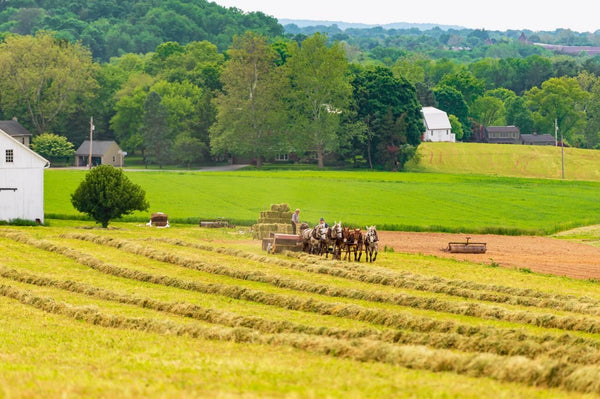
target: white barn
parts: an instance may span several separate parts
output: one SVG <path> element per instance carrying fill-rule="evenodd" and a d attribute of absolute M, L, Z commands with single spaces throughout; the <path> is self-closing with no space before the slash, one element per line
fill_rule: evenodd
<path fill-rule="evenodd" d="M 11 137 L 8 133 L 0 128 L 0 220 L 9 221 L 15 219 L 21 219 L 44 222 L 44 169 L 49 166 L 49 161 L 39 155 L 20 142 Z"/>
<path fill-rule="evenodd" d="M 456 142 L 455 134 L 451 132 L 451 125 L 447 113 L 433 107 L 423 107 L 422 111 L 424 118 L 425 130 L 422 141 L 437 142 Z"/>

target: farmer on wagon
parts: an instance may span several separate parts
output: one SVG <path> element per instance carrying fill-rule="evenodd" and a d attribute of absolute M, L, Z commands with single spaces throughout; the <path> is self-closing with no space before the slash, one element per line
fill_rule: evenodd
<path fill-rule="evenodd" d="M 299 217 L 300 209 L 296 209 L 294 213 L 292 214 L 291 221 L 293 232 L 293 234 L 297 234 L 297 227 L 299 223 Z"/>
<path fill-rule="evenodd" d="M 319 223 L 319 227 L 323 227 L 327 228 L 328 226 L 329 225 L 325 222 L 323 217 L 321 217 Z"/>

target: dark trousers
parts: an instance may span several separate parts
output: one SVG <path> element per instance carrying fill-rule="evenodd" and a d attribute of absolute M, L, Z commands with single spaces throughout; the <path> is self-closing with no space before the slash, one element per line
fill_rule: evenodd
<path fill-rule="evenodd" d="M 293 222 L 291 222 L 293 231 L 293 234 L 296 234 L 296 224 Z"/>

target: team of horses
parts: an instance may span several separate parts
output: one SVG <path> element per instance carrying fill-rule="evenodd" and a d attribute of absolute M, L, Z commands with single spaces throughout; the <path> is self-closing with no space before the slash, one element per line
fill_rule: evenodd
<path fill-rule="evenodd" d="M 327 259 L 330 253 L 333 259 L 342 259 L 342 253 L 344 256 L 343 260 L 351 261 L 353 256 L 355 261 L 360 261 L 364 249 L 366 261 L 373 262 L 376 260 L 378 251 L 378 236 L 375 226 L 367 226 L 365 233 L 359 228 L 355 228 L 342 225 L 341 221 L 335 223 L 331 226 L 325 227 L 321 225 L 317 225 L 311 228 L 304 222 L 299 228 L 302 239 L 303 251 L 312 254 L 323 255 L 324 253 Z"/>

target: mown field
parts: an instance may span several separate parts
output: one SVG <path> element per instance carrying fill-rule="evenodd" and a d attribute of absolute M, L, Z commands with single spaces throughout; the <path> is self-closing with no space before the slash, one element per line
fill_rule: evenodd
<path fill-rule="evenodd" d="M 423 143 L 419 146 L 417 162 L 413 162 L 408 166 L 409 170 L 448 173 L 463 173 L 483 175 L 523 177 L 557 179 L 562 179 L 563 156 L 560 147 L 543 146 L 505 145 L 474 143 Z M 600 181 L 600 151 L 574 148 L 564 148 L 564 163 L 565 179 L 575 180 Z"/>
<path fill-rule="evenodd" d="M 198 224 L 200 219 L 225 218 L 238 225 L 250 225 L 256 222 L 262 210 L 266 210 L 274 203 L 287 203 L 293 208 L 301 208 L 301 220 L 313 225 L 322 217 L 329 221 L 341 221 L 345 224 L 358 226 L 373 225 L 386 230 L 465 232 L 513 234 L 548 234 L 576 227 L 600 223 L 600 182 L 502 177 L 464 174 L 372 172 L 364 171 L 250 171 L 231 172 L 126 172 L 127 176 L 145 190 L 150 204 L 149 212 L 137 212 L 125 220 L 148 221 L 151 212 L 166 212 L 171 222 L 184 222 Z M 70 197 L 87 172 L 80 170 L 50 170 L 45 173 L 45 211 L 49 218 L 74 218 L 80 216 L 70 203 Z"/>
<path fill-rule="evenodd" d="M 392 252 L 381 252 L 375 264 L 339 262 L 301 254 L 266 255 L 245 229 L 208 230 L 193 226 L 156 229 L 137 223 L 116 223 L 109 229 L 90 228 L 94 223 L 52 220 L 51 227 L 0 227 L 0 359 L 0 398 L 118 397 L 123 398 L 154 397 L 372 397 L 545 398 L 596 397 L 600 390 L 600 290 L 597 282 L 538 275 L 510 269 Z"/>

